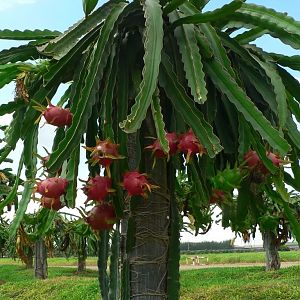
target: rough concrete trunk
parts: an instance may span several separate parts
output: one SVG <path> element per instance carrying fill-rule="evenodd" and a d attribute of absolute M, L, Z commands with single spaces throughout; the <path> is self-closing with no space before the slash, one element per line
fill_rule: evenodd
<path fill-rule="evenodd" d="M 134 246 L 128 253 L 130 284 L 129 291 L 130 299 L 141 300 L 156 300 L 167 299 L 167 269 L 168 255 L 170 215 L 170 190 L 168 187 L 168 171 L 166 159 L 158 159 L 153 169 L 153 156 L 146 152 L 142 151 L 140 170 L 148 174 L 151 182 L 160 187 L 157 189 L 154 188 L 147 199 L 139 198 L 131 204 L 131 217 L 134 224 L 135 234 Z M 152 118 L 148 116 L 146 120 L 146 124 L 141 135 L 142 137 L 155 136 L 155 130 L 153 125 Z M 145 139 L 141 138 L 141 150 L 146 145 L 142 143 L 146 140 Z"/>
<path fill-rule="evenodd" d="M 46 279 L 48 276 L 47 256 L 47 252 L 44 240 L 41 238 L 42 239 L 38 239 L 35 243 L 35 264 L 34 262 L 35 277 L 38 279 Z"/>
<path fill-rule="evenodd" d="M 169 236 L 168 234 L 170 209 L 169 196 L 167 192 L 167 172 L 166 161 L 162 160 L 157 162 L 156 167 L 151 171 L 153 161 L 146 162 L 146 170 L 161 188 L 152 192 L 148 199 L 142 199 L 132 211 L 136 229 L 135 246 L 129 254 L 131 292 L 130 293 L 131 299 L 146 300 L 154 300 L 167 299 L 166 291 L 168 250 Z"/>
<path fill-rule="evenodd" d="M 276 237 L 274 233 L 270 231 L 266 231 L 262 233 L 263 239 L 263 243 L 266 254 L 266 269 L 267 271 L 280 269 L 280 259 L 278 251 L 278 246 L 276 241 Z"/>

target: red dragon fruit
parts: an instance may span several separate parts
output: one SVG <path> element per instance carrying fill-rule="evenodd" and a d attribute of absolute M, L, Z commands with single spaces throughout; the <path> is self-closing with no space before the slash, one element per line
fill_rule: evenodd
<path fill-rule="evenodd" d="M 102 157 L 97 154 L 94 154 L 91 158 L 92 165 L 95 165 L 97 163 L 102 166 L 106 168 L 109 168 L 113 161 L 113 159 L 112 158 L 108 158 Z"/>
<path fill-rule="evenodd" d="M 87 201 L 92 200 L 100 202 L 105 200 L 109 193 L 112 193 L 114 190 L 110 188 L 112 185 L 112 181 L 109 177 L 105 176 L 100 176 L 98 175 L 94 177 L 89 179 L 86 185 L 83 189 L 85 193 L 87 196 Z"/>
<path fill-rule="evenodd" d="M 55 126 L 59 127 L 70 126 L 72 122 L 73 115 L 72 114 L 68 108 L 65 109 L 59 106 L 55 106 L 51 104 L 49 104 L 49 106 L 42 113 L 47 122 L 48 123 Z"/>
<path fill-rule="evenodd" d="M 206 150 L 194 134 L 192 130 L 191 128 L 187 133 L 181 135 L 180 138 L 178 146 L 178 149 L 184 153 L 187 154 L 186 158 L 187 162 L 189 162 L 190 156 L 199 153 L 200 157 L 201 156 L 206 153 Z"/>
<path fill-rule="evenodd" d="M 168 140 L 169 148 L 169 153 L 165 153 L 162 149 L 159 139 L 156 139 L 152 145 L 145 147 L 145 149 L 150 150 L 151 150 L 155 157 L 166 157 L 170 155 L 176 154 L 177 150 L 178 141 L 177 134 L 174 132 L 170 132 L 172 133 L 166 133 L 166 139 Z"/>
<path fill-rule="evenodd" d="M 92 229 L 97 231 L 100 230 L 107 230 L 112 229 L 116 221 L 116 217 L 115 210 L 112 204 L 106 203 L 108 202 L 104 202 L 92 208 L 92 210 L 88 212 L 86 219 L 86 221 Z"/>
<path fill-rule="evenodd" d="M 122 159 L 125 157 L 120 155 L 119 154 L 118 152 L 119 144 L 112 143 L 110 139 L 103 140 L 103 141 L 98 139 L 96 142 L 96 146 L 94 147 L 86 147 L 84 148 L 91 152 L 91 157 L 90 161 L 92 165 L 99 164 L 106 168 L 107 173 L 109 177 L 111 177 L 110 170 L 110 166 L 113 161 L 113 160 Z"/>
<path fill-rule="evenodd" d="M 36 191 L 42 195 L 43 196 L 49 198 L 57 198 L 64 194 L 66 190 L 68 183 L 67 179 L 64 178 L 52 177 L 39 182 L 37 182 L 37 186 Z"/>
<path fill-rule="evenodd" d="M 250 150 L 244 155 L 244 160 L 249 168 L 251 172 L 261 173 L 263 175 L 268 175 L 269 171 L 265 166 L 259 157 L 256 151 Z M 288 163 L 288 161 L 285 161 L 281 159 L 278 155 L 270 151 L 269 150 L 266 154 L 266 155 L 272 162 L 274 166 L 279 167 L 283 164 Z"/>
<path fill-rule="evenodd" d="M 60 200 L 60 198 L 54 198 L 42 197 L 41 200 L 41 205 L 45 208 L 51 209 L 57 211 L 63 207 L 64 206 Z"/>
<path fill-rule="evenodd" d="M 256 167 L 260 164 L 261 164 L 261 161 L 256 151 L 250 150 L 244 155 L 244 160 L 249 168 L 252 169 Z"/>
<path fill-rule="evenodd" d="M 281 159 L 280 158 L 278 155 L 269 151 L 268 153 L 267 151 L 267 156 L 272 162 L 274 166 L 278 167 L 282 164 L 288 163 L 288 162 Z"/>
<path fill-rule="evenodd" d="M 151 188 L 155 188 L 158 187 L 150 184 L 149 183 L 147 179 L 146 174 L 142 174 L 136 171 L 129 171 L 124 174 L 122 185 L 127 192 L 129 197 L 134 196 L 143 196 L 145 199 L 147 196 L 147 191 L 151 192 Z"/>
<path fill-rule="evenodd" d="M 211 204 L 211 205 L 220 203 L 224 202 L 225 198 L 225 192 L 222 190 L 218 189 L 214 189 L 212 192 L 212 194 L 209 200 L 209 204 Z"/>
<path fill-rule="evenodd" d="M 48 107 L 46 107 L 40 104 L 41 103 L 35 103 L 38 104 L 32 107 L 35 109 L 41 112 L 41 113 L 40 117 L 36 120 L 36 123 L 38 123 L 42 115 L 43 115 L 46 121 L 50 124 L 59 127 L 70 126 L 72 122 L 73 116 L 73 115 L 68 108 L 65 109 L 59 106 L 53 106 L 50 101 L 47 97 Z M 35 102 L 34 100 L 31 101 Z"/>

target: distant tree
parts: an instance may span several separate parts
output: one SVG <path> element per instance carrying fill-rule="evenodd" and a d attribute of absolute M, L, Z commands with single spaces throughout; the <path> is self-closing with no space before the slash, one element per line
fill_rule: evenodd
<path fill-rule="evenodd" d="M 56 253 L 64 253 L 67 257 L 72 256 L 77 256 L 78 260 L 77 269 L 78 273 L 86 271 L 86 259 L 88 255 L 93 256 L 97 256 L 97 236 L 85 222 L 80 218 L 76 220 L 68 220 L 65 218 L 56 221 L 55 230 L 55 236 L 54 241 L 56 245 Z"/>
<path fill-rule="evenodd" d="M 0 215 L 0 249 L 1 257 L 4 257 L 6 254 L 7 256 L 7 245 L 9 238 L 9 225 L 8 221 L 3 218 Z"/>
<path fill-rule="evenodd" d="M 248 209 L 246 214 L 243 214 L 243 220 L 239 216 L 240 212 L 238 210 L 238 199 L 234 198 L 227 198 L 225 203 L 220 203 L 219 205 L 222 210 L 222 223 L 225 228 L 230 228 L 237 234 L 241 235 L 245 242 L 248 242 L 252 235 L 253 239 L 258 229 L 262 234 L 264 248 L 266 252 L 266 270 L 278 270 L 280 267 L 280 257 L 278 251 L 281 245 L 284 245 L 287 241 L 293 237 L 293 225 L 290 220 L 288 214 L 293 213 L 296 219 L 291 221 L 300 223 L 300 216 L 299 211 L 300 205 L 299 198 L 292 195 L 288 197 L 290 210 L 286 211 L 266 194 L 261 194 L 257 197 L 252 199 L 252 202 Z"/>
<path fill-rule="evenodd" d="M 188 250 L 193 251 L 204 250 L 208 251 L 219 250 L 223 250 L 234 249 L 234 247 L 231 240 L 225 240 L 227 241 L 217 242 L 213 241 L 197 242 L 185 242 L 180 244 L 180 250 L 182 251 L 186 251 Z"/>

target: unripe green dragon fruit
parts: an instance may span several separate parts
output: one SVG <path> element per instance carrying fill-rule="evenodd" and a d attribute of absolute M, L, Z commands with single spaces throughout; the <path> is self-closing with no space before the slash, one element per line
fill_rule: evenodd
<path fill-rule="evenodd" d="M 217 175 L 212 178 L 212 183 L 214 188 L 220 190 L 226 191 L 229 192 L 233 190 L 235 188 L 239 188 L 243 177 L 241 170 L 237 167 L 233 167 L 235 168 L 231 169 L 228 167 L 222 171 L 218 171 Z"/>

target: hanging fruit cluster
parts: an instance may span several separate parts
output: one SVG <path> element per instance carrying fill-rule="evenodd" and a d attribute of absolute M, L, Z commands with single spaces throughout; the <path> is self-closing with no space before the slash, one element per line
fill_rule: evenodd
<path fill-rule="evenodd" d="M 87 151 L 91 152 L 89 162 L 93 166 L 98 165 L 106 169 L 105 176 L 97 175 L 88 179 L 82 189 L 87 198 L 85 203 L 92 201 L 95 205 L 87 214 L 85 220 L 93 230 L 102 230 L 111 229 L 117 220 L 115 209 L 110 197 L 114 192 L 110 168 L 113 162 L 126 157 L 119 154 L 119 145 L 108 139 L 103 140 L 97 139 L 94 147 L 84 147 Z M 153 144 L 145 148 L 145 150 L 151 150 L 155 159 L 158 158 L 165 158 L 169 159 L 171 155 L 181 153 L 185 155 L 187 164 L 193 155 L 199 154 L 201 156 L 206 153 L 205 149 L 201 144 L 191 129 L 187 132 L 180 135 L 174 132 L 166 133 L 169 149 L 168 153 L 165 153 L 158 138 Z M 43 207 L 55 210 L 61 209 L 64 205 L 61 201 L 61 197 L 65 194 L 68 183 L 67 179 L 56 177 L 51 177 L 37 183 L 36 191 L 42 195 L 41 203 Z M 148 195 L 153 189 L 159 187 L 150 183 L 147 174 L 133 170 L 124 173 L 122 182 L 120 184 L 127 193 L 127 199 L 133 196 L 140 196 L 146 199 Z M 40 111 L 48 123 L 58 127 L 65 126 L 70 126 L 72 121 L 72 114 L 68 109 L 64 109 L 58 106 L 53 106 L 48 100 L 48 108 L 37 106 L 36 109 Z M 44 167 L 50 155 L 41 158 Z"/>
<path fill-rule="evenodd" d="M 256 151 L 250 150 L 244 155 L 244 160 L 251 176 L 252 177 L 254 182 L 259 183 L 263 182 L 270 174 L 270 172 L 263 163 Z M 288 161 L 283 160 L 276 154 L 269 151 L 267 153 L 266 151 L 266 156 L 272 163 L 275 167 L 279 167 L 284 164 L 288 163 Z"/>
<path fill-rule="evenodd" d="M 88 196 L 86 202 L 91 201 L 95 201 L 96 205 L 87 213 L 86 221 L 90 226 L 94 230 L 103 230 L 112 229 L 112 228 L 116 221 L 116 216 L 114 207 L 112 203 L 107 200 L 108 196 L 115 191 L 111 188 L 112 184 L 112 181 L 110 177 L 106 176 L 101 176 L 97 175 L 94 177 L 90 177 L 83 189 L 84 193 Z"/>
<path fill-rule="evenodd" d="M 169 146 L 169 152 L 167 153 L 164 152 L 160 143 L 158 139 L 155 140 L 153 144 L 144 148 L 147 150 L 151 150 L 153 155 L 158 158 L 161 157 L 165 157 L 169 158 L 169 156 L 176 154 L 178 151 L 186 155 L 186 162 L 189 162 L 191 156 L 198 154 L 201 156 L 206 153 L 206 149 L 204 147 L 195 135 L 191 128 L 186 133 L 179 135 L 174 132 L 170 133 L 166 133 L 166 138 L 168 142 Z"/>
<path fill-rule="evenodd" d="M 115 209 L 110 197 L 115 191 L 112 186 L 111 172 L 110 168 L 113 162 L 126 157 L 119 154 L 119 145 L 108 139 L 103 140 L 97 139 L 94 147 L 84 147 L 87 151 L 91 152 L 89 162 L 92 166 L 98 165 L 104 168 L 106 172 L 105 176 L 97 175 L 88 179 L 82 189 L 87 197 L 86 203 L 92 200 L 95 205 L 87 214 L 86 221 L 93 230 L 102 230 L 111 229 L 117 220 Z M 249 150 L 244 157 L 244 163 L 239 167 L 229 168 L 229 165 L 223 170 L 218 172 L 211 180 L 211 196 L 209 200 L 209 204 L 220 204 L 232 201 L 232 193 L 234 189 L 238 189 L 242 181 L 245 177 L 258 178 L 263 181 L 271 174 L 255 151 Z M 157 158 L 167 158 L 178 153 L 183 154 L 187 164 L 193 156 L 206 154 L 206 150 L 190 128 L 186 133 L 178 134 L 175 132 L 167 132 L 165 137 L 168 143 L 168 152 L 164 151 L 159 139 L 155 139 L 153 143 L 145 148 L 145 150 L 151 150 L 154 157 L 154 166 Z M 60 198 L 65 194 L 68 182 L 65 178 L 53 177 L 38 182 L 36 190 L 42 195 L 41 203 L 43 207 L 55 210 L 58 210 L 64 206 Z M 133 170 L 124 173 L 122 183 L 119 183 L 127 193 L 126 199 L 135 196 L 141 196 L 145 199 L 153 188 L 157 188 L 157 186 L 150 184 L 146 174 Z M 69 126 L 71 125 L 73 115 L 69 110 L 51 104 L 48 99 L 48 107 L 39 106 L 34 107 L 40 111 L 48 123 L 58 127 Z M 284 163 L 277 155 L 269 151 L 265 154 L 272 162 L 274 166 L 278 167 Z M 49 155 L 42 159 L 44 166 L 49 157 Z"/>
<path fill-rule="evenodd" d="M 97 175 L 88 179 L 83 189 L 84 193 L 88 196 L 86 202 L 93 201 L 97 204 L 88 212 L 86 220 L 93 230 L 100 230 L 111 229 L 116 221 L 116 216 L 113 205 L 108 199 L 115 191 L 112 186 L 110 166 L 114 161 L 125 158 L 118 152 L 119 145 L 114 143 L 109 139 L 103 140 L 97 139 L 95 147 L 85 147 L 85 149 L 91 152 L 89 162 L 92 165 L 99 165 L 105 168 L 106 172 L 106 176 Z M 195 136 L 191 129 L 186 133 L 178 136 L 175 132 L 165 134 L 169 145 L 169 152 L 165 153 L 162 148 L 159 139 L 156 139 L 152 145 L 146 147 L 145 150 L 151 150 L 155 158 L 168 158 L 180 151 L 187 155 L 187 161 L 189 161 L 190 156 L 198 153 L 201 155 L 206 151 Z M 120 184 L 127 193 L 126 199 L 135 196 L 139 196 L 147 198 L 152 189 L 159 187 L 149 183 L 147 174 L 138 172 L 136 169 L 132 171 L 128 171 L 123 174 L 123 179 Z"/>
<path fill-rule="evenodd" d="M 224 203 L 232 201 L 232 193 L 234 189 L 239 189 L 241 183 L 243 179 L 248 178 L 250 183 L 259 184 L 263 184 L 271 174 L 267 167 L 266 167 L 256 151 L 250 149 L 243 157 L 243 163 L 238 167 L 231 168 L 230 169 L 228 165 L 223 171 L 218 171 L 217 175 L 211 179 L 212 186 L 212 190 L 210 199 L 209 204 L 216 204 L 220 205 Z M 272 163 L 277 168 L 290 162 L 286 160 L 283 160 L 276 154 L 270 151 L 266 151 L 266 156 Z"/>
<path fill-rule="evenodd" d="M 58 177 L 60 173 L 62 173 L 59 170 L 56 175 L 57 177 L 51 177 L 44 180 L 38 181 L 35 191 L 41 195 L 41 205 L 45 208 L 51 209 L 57 211 L 63 207 L 64 207 L 64 203 L 61 200 L 64 195 L 65 195 L 68 184 L 68 179 Z M 47 122 L 47 123 L 57 127 L 61 127 L 70 126 L 72 122 L 73 115 L 68 108 L 64 108 L 57 106 L 52 105 L 49 99 L 47 99 L 48 107 L 46 107 L 38 103 L 34 108 L 41 113 L 40 117 L 36 120 L 36 124 L 40 119 L 43 116 Z M 42 166 L 46 168 L 45 164 L 49 160 L 50 156 L 47 150 L 47 156 L 42 157 L 37 155 L 41 160 Z"/>
<path fill-rule="evenodd" d="M 112 142 L 111 140 L 107 139 L 103 141 L 98 139 L 95 147 L 84 147 L 89 151 L 91 151 L 91 159 L 88 161 L 93 165 L 98 164 L 105 168 L 107 176 L 103 176 L 97 175 L 88 179 L 88 180 L 83 188 L 84 193 L 88 196 L 86 202 L 93 201 L 97 204 L 87 213 L 86 221 L 93 230 L 104 230 L 112 228 L 116 221 L 116 216 L 113 204 L 108 199 L 109 195 L 113 194 L 115 190 L 112 187 L 112 183 L 110 167 L 113 162 L 119 159 L 123 159 L 125 157 L 118 154 L 119 145 Z M 127 197 L 136 196 L 141 196 L 145 198 L 147 197 L 147 192 L 151 192 L 151 187 L 153 187 L 148 181 L 146 174 L 142 174 L 137 171 L 129 171 L 124 174 L 122 183 L 121 184 L 127 192 Z"/>
<path fill-rule="evenodd" d="M 57 211 L 63 207 L 64 207 L 64 203 L 61 201 L 61 197 L 66 193 L 66 189 L 68 185 L 67 179 L 58 177 L 51 177 L 44 180 L 37 182 L 36 191 L 42 196 L 41 201 L 41 205 L 45 208 L 51 209 Z M 57 127 L 61 127 L 70 126 L 72 122 L 73 115 L 68 108 L 64 108 L 57 106 L 52 105 L 49 99 L 47 99 L 48 107 L 46 107 L 38 103 L 34 108 L 42 113 L 36 121 L 37 124 L 42 116 L 43 116 L 47 122 L 47 123 Z M 44 167 L 50 156 L 48 152 L 46 157 L 40 157 L 43 168 Z M 60 171 L 56 174 L 59 175 Z"/>

